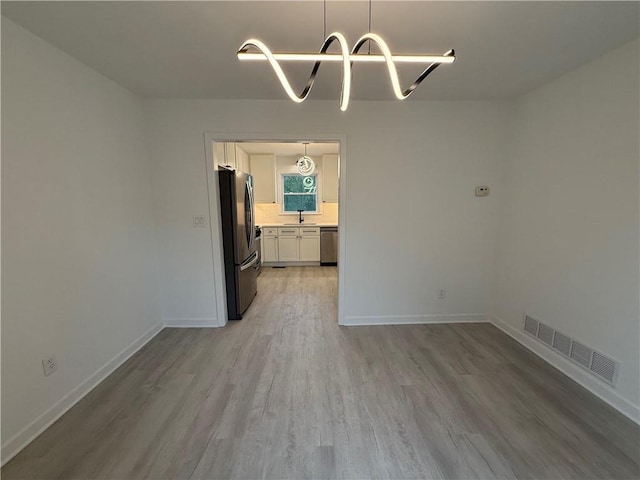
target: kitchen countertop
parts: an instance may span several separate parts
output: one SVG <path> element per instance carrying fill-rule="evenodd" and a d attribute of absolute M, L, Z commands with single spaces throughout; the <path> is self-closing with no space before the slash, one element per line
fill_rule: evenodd
<path fill-rule="evenodd" d="M 270 222 L 272 223 L 260 223 L 258 226 L 262 228 L 269 227 L 336 227 L 339 225 L 336 223 L 312 223 L 314 222 L 307 223 L 303 222 L 302 224 L 294 224 L 276 223 Z"/>

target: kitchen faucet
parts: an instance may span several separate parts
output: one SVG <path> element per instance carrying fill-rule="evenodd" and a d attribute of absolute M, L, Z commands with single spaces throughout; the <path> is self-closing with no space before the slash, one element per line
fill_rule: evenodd
<path fill-rule="evenodd" d="M 299 214 L 299 223 L 301 224 L 304 222 L 304 218 L 302 216 L 302 212 L 304 212 L 304 210 L 297 210 Z"/>

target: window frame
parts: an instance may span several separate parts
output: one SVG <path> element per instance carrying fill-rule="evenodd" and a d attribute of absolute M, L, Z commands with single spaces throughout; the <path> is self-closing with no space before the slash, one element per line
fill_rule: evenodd
<path fill-rule="evenodd" d="M 281 214 L 286 215 L 298 215 L 298 211 L 286 211 L 284 200 L 285 196 L 284 187 L 284 177 L 293 175 L 296 176 L 302 176 L 295 167 L 281 170 L 278 177 L 278 197 L 281 207 Z M 322 203 L 321 192 L 321 172 L 317 171 L 311 175 L 316 178 L 316 190 L 315 194 L 316 198 L 316 210 L 310 211 L 305 210 L 302 214 L 321 214 L 320 205 Z M 292 194 L 295 195 L 301 195 L 299 194 Z"/>

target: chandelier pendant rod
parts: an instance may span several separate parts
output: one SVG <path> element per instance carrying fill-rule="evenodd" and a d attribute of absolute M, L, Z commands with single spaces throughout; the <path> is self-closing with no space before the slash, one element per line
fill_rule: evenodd
<path fill-rule="evenodd" d="M 369 0 L 368 17 L 368 33 L 370 36 L 371 32 L 371 18 L 372 4 L 372 0 Z M 371 41 L 369 41 L 368 44 L 368 55 L 372 54 L 371 53 Z"/>
<path fill-rule="evenodd" d="M 326 0 L 323 0 L 323 40 L 326 39 L 327 35 L 326 34 L 327 16 L 326 11 Z"/>

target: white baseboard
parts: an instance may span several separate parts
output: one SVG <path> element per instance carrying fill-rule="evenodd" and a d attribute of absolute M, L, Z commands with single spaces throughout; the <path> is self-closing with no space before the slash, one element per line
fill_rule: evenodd
<path fill-rule="evenodd" d="M 214 328 L 219 327 L 217 318 L 164 318 L 164 326 L 171 328 Z"/>
<path fill-rule="evenodd" d="M 282 262 L 263 262 L 262 265 L 264 267 L 285 267 L 290 266 L 294 267 L 305 266 L 320 266 L 320 261 L 284 261 Z"/>
<path fill-rule="evenodd" d="M 564 357 L 535 340 L 523 331 L 513 327 L 498 317 L 493 316 L 489 318 L 491 323 L 525 347 L 598 397 L 636 423 L 640 425 L 640 406 L 635 405 L 618 394 L 614 389 Z"/>
<path fill-rule="evenodd" d="M 345 316 L 344 321 L 341 325 L 346 326 L 362 326 L 385 325 L 429 324 L 454 323 L 481 323 L 487 321 L 485 314 L 438 314 L 436 315 L 406 315 L 384 316 Z"/>
<path fill-rule="evenodd" d="M 101 382 L 160 332 L 164 327 L 162 323 L 158 323 L 142 335 L 109 361 L 97 371 L 77 386 L 50 408 L 15 435 L 1 445 L 1 465 L 5 464 L 57 420 Z"/>

